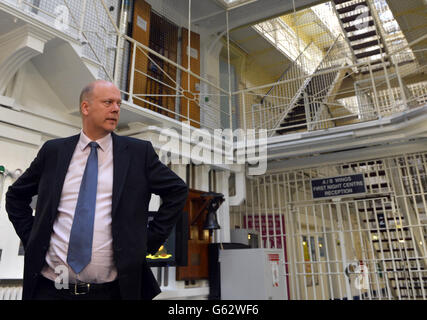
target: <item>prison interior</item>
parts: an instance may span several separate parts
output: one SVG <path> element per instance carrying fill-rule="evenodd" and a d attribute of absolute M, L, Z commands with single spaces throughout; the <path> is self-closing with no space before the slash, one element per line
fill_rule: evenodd
<path fill-rule="evenodd" d="M 181 221 L 160 251 L 147 259 L 162 290 L 158 299 L 223 299 L 354 300 L 426 300 L 427 296 L 427 177 L 427 153 L 426 2 L 422 0 L 337 0 L 327 1 L 221 0 L 155 1 L 83 0 L 0 0 L 0 155 L 0 300 L 21 299 L 24 249 L 7 218 L 4 206 L 4 193 L 29 165 L 44 141 L 80 132 L 79 108 L 76 99 L 83 85 L 97 78 L 114 82 L 122 92 L 123 103 L 117 133 L 151 141 L 162 160 L 188 184 L 190 191 Z M 223 196 L 213 228 L 206 229 L 208 193 Z M 329 190 L 329 181 L 345 181 L 349 179 L 364 188 L 359 193 L 342 186 L 320 196 L 315 190 Z M 234 137 L 223 136 L 209 140 L 218 129 L 233 129 Z M 159 198 L 153 195 L 149 210 L 155 212 L 160 204 Z M 160 139 L 165 129 L 177 134 L 169 140 Z M 266 163 L 266 169 L 258 174 L 251 173 L 255 166 Z M 186 143 L 207 153 L 195 155 Z M 171 156 L 179 156 L 180 163 L 169 162 Z M 162 157 L 162 149 L 166 144 L 172 146 Z M 247 156 L 241 163 L 238 154 Z"/>

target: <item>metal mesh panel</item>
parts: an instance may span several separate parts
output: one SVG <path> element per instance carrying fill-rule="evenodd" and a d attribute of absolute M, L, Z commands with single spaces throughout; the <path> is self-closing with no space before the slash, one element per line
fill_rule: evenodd
<path fill-rule="evenodd" d="M 47 24 L 54 27 L 80 41 L 83 45 L 83 56 L 93 61 L 100 66 L 98 77 L 103 79 L 112 80 L 117 37 L 114 32 L 115 30 L 101 2 L 97 1 L 63 0 L 28 0 L 12 3 L 19 6 L 21 10 Z M 105 4 L 109 9 L 115 23 L 117 24 L 118 20 L 119 5 L 120 1 L 116 0 L 105 0 Z"/>
<path fill-rule="evenodd" d="M 285 248 L 286 259 L 284 265 L 292 299 L 349 299 L 380 300 L 427 299 L 427 252 L 426 248 L 427 208 L 427 153 L 415 153 L 386 158 L 305 169 L 288 171 L 247 179 L 247 200 L 240 207 L 231 207 L 230 226 L 255 230 L 262 236 L 261 246 L 268 248 Z M 355 196 L 340 198 L 312 199 L 311 179 L 349 175 L 363 174 L 367 193 Z M 266 222 L 275 219 L 282 221 L 282 225 Z"/>
<path fill-rule="evenodd" d="M 150 61 L 148 65 L 148 74 L 146 91 L 148 96 L 145 98 L 153 104 L 146 104 L 145 107 L 162 114 L 168 115 L 175 119 L 175 115 L 166 111 L 169 110 L 175 111 L 176 95 L 177 93 L 175 89 L 177 86 L 176 82 L 177 72 L 177 68 L 154 55 L 150 54 Z M 149 47 L 172 61 L 177 62 L 178 27 L 152 12 L 151 14 L 150 39 Z M 153 105 L 157 105 L 164 108 L 159 108 Z"/>

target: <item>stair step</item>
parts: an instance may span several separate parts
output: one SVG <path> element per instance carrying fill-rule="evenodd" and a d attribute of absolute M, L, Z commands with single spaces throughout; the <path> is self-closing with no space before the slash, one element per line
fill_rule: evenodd
<path fill-rule="evenodd" d="M 392 208 L 390 207 L 380 207 L 372 208 L 374 207 L 370 207 L 368 208 L 359 208 L 358 211 L 361 212 L 366 212 L 366 211 L 370 212 L 374 212 L 383 211 L 392 210 Z M 375 222 L 375 219 L 369 219 L 369 222 Z M 388 220 L 393 220 L 393 218 L 388 218 Z M 366 220 L 363 221 L 366 222 Z"/>
<path fill-rule="evenodd" d="M 412 63 L 416 60 L 407 60 L 409 61 L 404 61 L 399 63 L 398 66 L 400 66 Z M 384 71 L 383 70 L 383 66 L 379 66 L 377 69 L 373 69 L 372 72 Z M 389 68 L 391 65 L 387 58 L 384 58 L 384 62 L 385 62 L 387 68 Z M 368 69 L 365 67 L 361 69 L 367 71 L 362 71 L 361 74 L 366 75 L 364 74 L 369 74 L 369 70 L 365 70 Z M 383 61 L 379 60 L 371 64 L 371 66 L 377 64 L 381 64 L 382 62 Z"/>
<path fill-rule="evenodd" d="M 380 45 L 378 39 L 375 39 L 375 40 L 364 42 L 356 45 L 352 45 L 352 49 L 354 50 L 358 50 L 367 48 Z"/>
<path fill-rule="evenodd" d="M 364 1 L 362 2 L 361 2 L 354 4 L 348 6 L 342 7 L 338 9 L 337 10 L 338 13 L 341 14 L 347 13 L 353 11 L 360 6 L 368 7 L 365 1 Z"/>
<path fill-rule="evenodd" d="M 386 272 L 396 272 L 413 271 L 427 271 L 424 269 L 418 270 L 418 268 L 412 267 L 410 268 L 388 268 L 387 267 Z"/>
<path fill-rule="evenodd" d="M 382 52 L 382 50 L 380 49 L 376 49 L 374 50 L 373 50 L 365 52 L 360 53 L 355 55 L 357 59 L 360 59 L 368 57 L 375 55 L 381 54 Z"/>
<path fill-rule="evenodd" d="M 381 65 L 381 67 L 377 67 L 379 68 L 372 69 L 372 73 L 381 72 L 379 71 L 384 71 L 384 69 Z M 366 71 L 362 71 L 361 74 L 364 75 L 371 73 L 368 71 L 370 70 L 364 70 Z M 386 66 L 387 69 L 390 68 L 390 64 L 388 62 Z"/>
<path fill-rule="evenodd" d="M 354 1 L 352 0 L 333 0 L 333 2 L 337 5 L 338 5 L 349 2 Z"/>
<path fill-rule="evenodd" d="M 420 257 L 395 257 L 391 258 L 384 258 L 381 260 L 387 263 L 390 263 L 394 261 L 395 262 L 402 263 L 402 262 L 406 263 L 409 261 L 420 261 L 424 259 Z M 424 269 L 422 269 L 418 271 L 424 271 Z"/>
<path fill-rule="evenodd" d="M 348 40 L 351 42 L 358 40 L 359 40 L 371 37 L 379 34 L 377 32 L 376 30 L 372 30 L 364 33 L 355 35 L 348 37 Z"/>
<path fill-rule="evenodd" d="M 291 120 L 299 120 L 304 119 L 305 121 L 305 112 L 290 112 L 286 117 L 284 120 L 284 122 Z"/>
<path fill-rule="evenodd" d="M 408 251 L 414 251 L 414 248 L 405 248 L 407 249 L 393 249 L 392 251 L 394 252 L 398 252 L 402 251 L 404 252 L 405 250 Z M 392 249 L 386 249 L 380 250 L 378 249 L 375 251 L 380 252 L 391 252 L 391 250 Z"/>
<path fill-rule="evenodd" d="M 395 218 L 397 219 L 393 218 L 388 218 L 385 220 L 390 221 L 399 221 L 399 219 Z M 376 222 L 377 220 L 373 218 L 374 219 L 368 219 L 368 222 Z M 379 222 L 383 220 L 384 220 L 384 218 L 382 219 L 379 218 L 378 220 Z M 366 219 L 364 219 L 363 222 L 366 222 Z M 404 220 L 402 216 L 401 219 L 402 220 Z M 360 210 L 359 211 L 360 213 Z"/>
<path fill-rule="evenodd" d="M 381 176 L 385 176 L 386 174 L 385 170 L 380 170 L 376 171 L 372 171 L 364 174 L 366 178 L 367 176 L 372 177 Z"/>
<path fill-rule="evenodd" d="M 280 126 L 281 128 L 285 128 L 287 127 L 299 125 L 306 124 L 306 121 L 293 121 L 289 122 L 286 122 L 281 124 Z"/>
<path fill-rule="evenodd" d="M 371 16 L 369 9 L 368 11 L 364 11 L 363 13 L 359 13 L 349 16 L 340 18 L 343 24 L 355 21 L 363 18 L 367 18 L 367 17 Z"/>
<path fill-rule="evenodd" d="M 420 289 L 423 287 L 419 286 L 399 286 L 399 289 Z M 427 288 L 427 285 L 424 285 L 423 288 Z M 392 287 L 395 289 L 397 289 L 397 287 L 395 286 Z"/>
<path fill-rule="evenodd" d="M 373 189 L 384 189 L 389 187 L 388 183 L 382 183 L 380 184 L 367 184 L 367 188 L 371 187 L 369 188 Z"/>
<path fill-rule="evenodd" d="M 293 110 L 295 111 L 290 111 L 292 112 L 288 113 L 287 118 L 294 117 L 298 116 L 305 115 L 305 112 L 301 112 L 301 110 Z"/>
<path fill-rule="evenodd" d="M 349 165 L 343 165 L 342 167 L 343 169 L 347 169 L 351 167 L 352 168 L 357 168 L 358 166 L 363 167 L 367 165 L 371 166 L 377 164 L 382 164 L 382 161 L 370 161 L 366 163 L 365 162 L 357 163 L 353 163 Z"/>
<path fill-rule="evenodd" d="M 407 227 L 403 227 L 401 228 L 391 228 L 387 229 L 385 228 L 375 229 L 371 229 L 370 231 L 371 233 L 375 233 L 379 231 L 382 232 L 387 232 L 387 231 L 391 232 L 403 230 L 404 231 L 406 231 L 410 229 Z"/>
<path fill-rule="evenodd" d="M 397 278 L 397 281 L 411 280 L 410 279 L 409 277 L 406 278 L 402 277 L 394 278 L 396 277 L 388 277 L 389 280 L 395 280 L 395 282 Z M 412 280 L 413 281 L 418 281 L 420 280 L 420 277 L 413 275 Z M 427 277 L 421 277 L 421 278 L 423 281 L 427 280 Z"/>
<path fill-rule="evenodd" d="M 289 132 L 298 131 L 296 130 L 306 129 L 307 127 L 307 126 L 305 123 L 304 125 L 292 127 L 291 128 L 287 127 L 282 128 L 278 130 L 277 131 L 278 134 L 284 134 Z"/>
<path fill-rule="evenodd" d="M 381 243 L 382 242 L 387 242 L 385 243 L 392 242 L 397 242 L 401 240 L 410 241 L 412 240 L 412 238 L 396 239 L 392 238 L 394 239 L 381 239 Z M 371 241 L 373 242 L 379 242 L 380 240 L 378 239 L 374 240 Z"/>
<path fill-rule="evenodd" d="M 352 32 L 359 30 L 360 30 L 360 26 L 356 24 L 357 25 L 347 26 L 349 27 L 344 27 L 344 29 L 347 33 Z M 370 20 L 364 23 L 365 28 L 366 27 L 371 27 L 375 25 L 375 22 L 372 20 Z"/>

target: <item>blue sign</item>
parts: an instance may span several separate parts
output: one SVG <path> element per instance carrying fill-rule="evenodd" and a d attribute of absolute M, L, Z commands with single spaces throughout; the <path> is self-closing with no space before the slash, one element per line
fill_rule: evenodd
<path fill-rule="evenodd" d="M 352 175 L 317 179 L 312 179 L 311 182 L 313 199 L 326 198 L 337 198 L 347 196 L 351 196 L 357 194 L 361 194 L 366 193 L 366 189 L 363 174 L 356 174 Z"/>

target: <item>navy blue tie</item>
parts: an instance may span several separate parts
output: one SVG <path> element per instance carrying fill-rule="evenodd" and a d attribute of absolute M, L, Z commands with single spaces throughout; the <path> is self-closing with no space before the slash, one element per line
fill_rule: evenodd
<path fill-rule="evenodd" d="M 98 161 L 97 148 L 100 146 L 95 142 L 90 142 L 89 145 L 91 149 L 87 162 L 80 187 L 78 198 L 72 225 L 68 249 L 67 262 L 76 274 L 80 273 L 89 263 L 91 259 L 92 250 L 93 232 L 94 221 L 96 202 L 98 171 Z"/>

